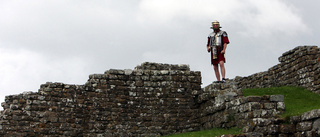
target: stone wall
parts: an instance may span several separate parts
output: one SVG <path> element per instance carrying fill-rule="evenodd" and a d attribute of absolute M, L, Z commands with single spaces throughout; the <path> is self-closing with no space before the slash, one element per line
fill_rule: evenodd
<path fill-rule="evenodd" d="M 253 96 L 247 97 L 242 96 L 242 88 L 251 88 L 290 85 L 306 87 L 316 93 L 320 93 L 319 89 L 320 63 L 320 50 L 315 46 L 300 46 L 283 54 L 279 59 L 280 63 L 265 72 L 257 73 L 247 77 L 238 77 L 225 83 L 211 84 L 201 89 L 201 73 L 197 71 L 191 71 L 188 65 L 176 65 L 152 63 L 144 63 L 132 70 L 128 69 L 122 70 L 111 69 L 102 74 L 92 74 L 84 85 L 76 85 L 48 82 L 40 86 L 39 92 L 27 92 L 17 95 L 6 96 L 2 105 L 4 110 L 0 112 L 0 136 L 100 136 L 158 136 L 191 131 L 195 131 L 219 127 L 227 128 L 236 126 L 243 127 L 244 134 L 238 136 L 320 136 L 320 110 L 314 110 L 299 116 L 290 117 L 290 123 L 285 123 L 284 119 L 276 116 L 285 110 L 284 97 L 280 95 L 257 97 Z"/>
<path fill-rule="evenodd" d="M 4 109 L 1 113 L 1 117 L 0 136 L 157 136 L 189 131 L 200 130 L 198 119 L 199 106 L 194 99 L 192 92 L 196 92 L 201 90 L 201 73 L 196 71 L 190 71 L 189 66 L 185 65 L 174 65 L 150 63 L 144 63 L 140 66 L 137 66 L 135 70 L 111 70 L 107 71 L 103 74 L 96 74 L 90 75 L 87 83 L 83 85 L 72 85 L 60 83 L 47 83 L 42 85 L 38 92 L 32 93 L 32 92 L 16 95 L 6 96 L 5 101 L 2 105 Z"/>
<path fill-rule="evenodd" d="M 246 126 L 243 128 L 244 136 L 255 137 L 271 136 L 280 137 L 289 137 L 293 136 L 298 137 L 319 137 L 320 135 L 320 109 L 316 109 L 305 113 L 300 116 L 296 116 L 290 117 L 290 119 L 289 123 L 287 122 L 282 118 L 272 117 L 274 118 L 253 118 L 251 122 Z"/>
<path fill-rule="evenodd" d="M 291 116 L 289 121 L 285 118 L 279 117 L 279 114 L 285 111 L 284 96 L 282 95 L 266 95 L 261 97 L 259 96 L 250 96 L 246 97 L 242 96 L 242 90 L 238 87 L 238 83 L 232 80 L 222 84 L 212 84 L 204 88 L 204 89 L 201 93 L 197 94 L 197 101 L 200 105 L 200 120 L 201 130 L 215 128 L 223 128 L 238 127 L 243 128 L 242 130 L 243 134 L 235 135 L 235 137 L 262 137 L 266 136 L 283 137 L 289 137 L 293 136 L 302 137 L 311 137 L 320 136 L 320 109 L 316 109 L 305 113 L 300 116 Z"/>
<path fill-rule="evenodd" d="M 283 95 L 275 95 L 259 97 L 257 96 L 250 96 L 246 97 L 242 96 L 242 92 L 231 80 L 226 83 L 222 84 L 212 84 L 204 88 L 204 91 L 198 97 L 198 103 L 202 104 L 200 105 L 201 116 L 200 114 L 201 119 L 200 121 L 202 129 L 208 129 L 220 127 L 225 128 L 236 127 L 243 127 L 255 123 L 255 119 L 260 118 L 270 119 L 275 117 L 279 114 L 285 110 L 284 97 Z"/>
<path fill-rule="evenodd" d="M 320 95 L 320 49 L 316 46 L 299 46 L 284 53 L 279 58 L 280 63 L 272 67 L 267 71 L 253 74 L 247 77 L 236 77 L 235 80 L 239 83 L 239 87 L 246 88 L 274 87 L 275 86 L 297 86 L 304 87 Z"/>
<path fill-rule="evenodd" d="M 249 96 L 243 97 L 241 88 L 236 85 L 239 85 L 234 79 L 222 84 L 212 84 L 204 88 L 202 92 L 197 94 L 197 101 L 200 105 L 200 120 L 201 130 L 215 128 L 223 128 L 238 127 L 242 128 L 243 134 L 235 135 L 235 137 L 262 137 L 266 136 L 283 137 L 289 137 L 293 136 L 302 137 L 311 137 L 320 136 L 320 109 L 316 109 L 305 113 L 299 116 L 292 116 L 288 120 L 279 116 L 285 109 L 284 96 L 282 95 Z"/>

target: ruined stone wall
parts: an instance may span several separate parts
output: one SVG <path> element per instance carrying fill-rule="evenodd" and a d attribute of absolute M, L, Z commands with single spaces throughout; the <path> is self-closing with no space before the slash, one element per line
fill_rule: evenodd
<path fill-rule="evenodd" d="M 320 135 L 320 109 L 316 109 L 305 113 L 300 116 L 291 116 L 289 122 L 286 122 L 284 118 L 279 118 L 275 117 L 269 118 L 253 118 L 251 122 L 246 126 L 243 128 L 244 136 L 253 137 L 273 136 L 288 137 L 319 137 Z"/>
<path fill-rule="evenodd" d="M 316 46 L 299 46 L 284 53 L 279 58 L 280 63 L 272 67 L 267 71 L 253 74 L 247 77 L 236 77 L 235 80 L 239 83 L 239 87 L 246 88 L 259 88 L 263 87 L 284 86 L 297 86 L 304 87 L 320 95 L 320 49 Z"/>
<path fill-rule="evenodd" d="M 293 136 L 300 137 L 313 137 L 320 136 L 320 109 L 316 109 L 305 113 L 299 116 L 293 116 L 287 119 L 279 116 L 285 109 L 284 96 L 282 95 L 249 96 L 246 97 L 242 96 L 242 90 L 234 80 L 231 80 L 226 83 L 218 84 L 214 83 L 204 88 L 202 92 L 197 94 L 197 101 L 200 105 L 200 120 L 201 130 L 215 128 L 224 128 L 237 127 L 242 128 L 243 134 L 235 135 L 237 137 L 255 137 L 274 136 L 289 137 Z"/>
<path fill-rule="evenodd" d="M 222 127 L 227 128 L 235 126 L 240 127 L 244 127 L 242 136 L 311 136 L 309 137 L 320 136 L 320 110 L 314 110 L 307 112 L 300 116 L 295 116 L 291 117 L 289 123 L 285 118 L 281 118 L 277 115 L 285 111 L 284 99 L 283 95 L 275 95 L 259 97 L 252 96 L 248 97 L 242 96 L 242 88 L 255 88 L 279 86 L 297 86 L 304 87 L 316 93 L 320 94 L 320 49 L 315 46 L 299 46 L 285 53 L 279 58 L 280 64 L 271 67 L 268 71 L 257 73 L 247 77 L 238 77 L 221 84 L 211 84 L 204 88 L 202 92 L 198 94 L 198 103 L 200 103 L 200 122 L 202 129 L 210 129 L 214 127 Z"/>
<path fill-rule="evenodd" d="M 257 73 L 247 77 L 238 77 L 225 83 L 213 84 L 201 89 L 201 73 L 197 71 L 190 71 L 189 65 L 175 65 L 151 63 L 146 62 L 132 70 L 128 69 L 122 70 L 111 69 L 102 74 L 92 74 L 84 85 L 74 85 L 48 82 L 40 86 L 39 92 L 28 92 L 17 95 L 6 96 L 2 105 L 4 110 L 0 112 L 0 136 L 117 136 L 158 136 L 190 131 L 195 131 L 217 127 L 229 128 L 234 126 L 243 127 L 244 136 L 320 136 L 320 110 L 313 110 L 302 115 L 292 117 L 289 124 L 283 119 L 276 116 L 286 109 L 282 95 L 277 95 L 258 97 L 242 97 L 242 88 L 265 87 L 288 85 L 300 86 L 305 87 L 319 94 L 320 58 L 320 50 L 315 46 L 300 46 L 283 54 L 279 59 L 280 63 L 265 72 Z"/>
<path fill-rule="evenodd" d="M 111 70 L 107 71 L 103 74 L 96 74 L 90 75 L 87 83 L 83 85 L 72 85 L 60 83 L 47 83 L 42 85 L 38 92 L 32 93 L 33 92 L 16 95 L 6 96 L 5 101 L 2 105 L 5 109 L 1 112 L 0 131 L 0 136 L 157 136 L 189 131 L 200 130 L 198 119 L 199 106 L 194 99 L 192 92 L 196 92 L 201 90 L 201 72 L 190 71 L 189 66 L 185 65 L 174 65 L 150 63 L 144 63 L 133 70 Z"/>
<path fill-rule="evenodd" d="M 299 116 L 293 116 L 287 119 L 279 116 L 285 109 L 284 96 L 282 95 L 249 96 L 245 97 L 242 95 L 242 91 L 237 82 L 233 80 L 231 80 L 226 83 L 218 84 L 214 83 L 204 88 L 202 92 L 198 94 L 197 99 L 198 103 L 200 103 L 200 121 L 201 129 L 222 128 L 238 127 L 242 129 L 243 134 L 235 135 L 241 137 L 255 137 L 274 136 L 289 137 L 293 136 L 300 137 L 315 137 L 320 136 L 320 109 L 316 109 L 305 113 Z"/>
<path fill-rule="evenodd" d="M 283 95 L 275 95 L 259 97 L 257 96 L 252 96 L 244 97 L 241 90 L 237 87 L 233 81 L 228 81 L 227 83 L 219 84 L 212 84 L 204 88 L 204 91 L 198 97 L 198 103 L 201 103 L 200 110 L 201 118 L 200 123 L 203 129 L 208 129 L 220 127 L 225 128 L 236 127 L 242 127 L 253 124 L 257 118 L 262 118 L 269 119 L 275 117 L 279 114 L 285 110 L 284 97 Z"/>

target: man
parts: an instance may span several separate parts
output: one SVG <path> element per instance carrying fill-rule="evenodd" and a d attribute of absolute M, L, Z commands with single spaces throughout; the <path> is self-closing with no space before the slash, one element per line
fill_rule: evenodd
<path fill-rule="evenodd" d="M 229 40 L 226 32 L 219 29 L 221 28 L 219 22 L 216 20 L 212 22 L 212 25 L 211 29 L 213 29 L 213 32 L 209 34 L 208 39 L 207 48 L 208 52 L 211 52 L 211 63 L 214 67 L 214 69 L 217 80 L 215 83 L 221 83 L 225 82 L 226 78 L 225 77 L 225 73 L 226 73 L 224 64 L 226 61 L 224 56 L 226 52 L 227 44 L 229 44 Z M 220 78 L 219 67 L 220 66 L 221 73 L 222 77 L 222 81 Z"/>

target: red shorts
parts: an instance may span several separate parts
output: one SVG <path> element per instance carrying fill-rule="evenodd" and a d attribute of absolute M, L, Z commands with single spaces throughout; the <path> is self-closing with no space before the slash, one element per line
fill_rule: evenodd
<path fill-rule="evenodd" d="M 222 55 L 221 52 L 218 46 L 217 51 L 218 51 L 217 55 L 217 59 L 213 59 L 213 55 L 211 52 L 211 61 L 212 65 L 216 65 L 219 64 L 220 61 L 223 61 L 225 64 L 226 61 L 223 53 Z"/>

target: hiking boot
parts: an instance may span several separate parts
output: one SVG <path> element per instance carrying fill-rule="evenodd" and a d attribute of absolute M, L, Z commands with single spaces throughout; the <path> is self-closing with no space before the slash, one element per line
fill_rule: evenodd
<path fill-rule="evenodd" d="M 222 82 L 224 83 L 227 82 L 225 81 L 229 79 L 223 78 L 222 77 Z"/>
<path fill-rule="evenodd" d="M 224 83 L 224 81 L 215 81 L 212 83 Z"/>

